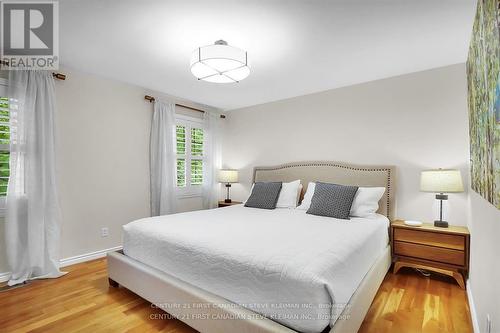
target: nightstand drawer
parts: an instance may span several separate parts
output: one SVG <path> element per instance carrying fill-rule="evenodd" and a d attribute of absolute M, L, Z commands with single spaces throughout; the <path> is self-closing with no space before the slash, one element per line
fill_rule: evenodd
<path fill-rule="evenodd" d="M 398 241 L 394 241 L 394 255 L 400 255 L 410 257 L 418 258 L 461 266 L 465 265 L 465 252 L 456 250 L 437 247 L 403 242 Z"/>
<path fill-rule="evenodd" d="M 420 244 L 452 249 L 464 251 L 465 247 L 465 237 L 461 235 L 447 234 L 409 229 L 398 228 L 394 228 L 394 234 L 393 236 L 395 241 L 401 241 Z"/>

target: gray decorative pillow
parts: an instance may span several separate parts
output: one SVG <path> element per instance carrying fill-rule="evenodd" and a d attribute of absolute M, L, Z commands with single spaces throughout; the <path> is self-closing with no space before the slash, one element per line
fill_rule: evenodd
<path fill-rule="evenodd" d="M 358 188 L 357 186 L 348 186 L 317 182 L 311 202 L 310 208 L 307 210 L 307 214 L 338 218 L 339 219 L 349 219 L 350 210 Z"/>
<path fill-rule="evenodd" d="M 245 204 L 245 207 L 249 207 L 265 209 L 275 209 L 279 196 L 282 186 L 282 182 L 258 182 L 254 184 L 252 192 Z"/>

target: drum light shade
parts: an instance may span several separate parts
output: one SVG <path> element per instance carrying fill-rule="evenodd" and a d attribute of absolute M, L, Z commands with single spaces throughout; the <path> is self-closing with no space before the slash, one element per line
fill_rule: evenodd
<path fill-rule="evenodd" d="M 464 191 L 461 174 L 459 170 L 441 169 L 435 170 L 427 170 L 421 172 L 421 178 L 420 187 L 421 191 L 425 192 L 442 193 L 455 193 Z"/>
<path fill-rule="evenodd" d="M 238 181 L 238 172 L 237 170 L 227 169 L 221 169 L 220 171 L 219 169 L 218 180 L 221 183 L 237 183 Z"/>
<path fill-rule="evenodd" d="M 248 61 L 247 52 L 235 47 L 229 46 L 224 40 L 218 40 L 215 44 L 197 48 L 192 54 L 191 59 L 191 71 L 194 76 L 200 80 L 217 83 L 231 83 L 238 82 L 246 78 L 250 72 L 248 65 Z"/>

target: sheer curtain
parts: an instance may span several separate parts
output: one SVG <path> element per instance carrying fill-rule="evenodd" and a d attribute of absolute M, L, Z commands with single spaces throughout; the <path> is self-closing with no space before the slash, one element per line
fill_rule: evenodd
<path fill-rule="evenodd" d="M 203 203 L 204 208 L 209 209 L 218 207 L 220 185 L 217 180 L 217 173 L 221 166 L 221 150 L 220 133 L 221 129 L 220 122 L 220 116 L 217 114 L 209 112 L 204 112 L 204 120 L 205 138 L 204 147 L 205 165 L 203 171 L 203 185 L 202 189 Z"/>
<path fill-rule="evenodd" d="M 18 284 L 30 279 L 43 278 L 55 278 L 64 274 L 59 269 L 59 228 L 60 214 L 57 195 L 55 171 L 55 139 L 54 135 L 55 89 L 54 80 L 51 73 L 46 71 L 11 71 L 9 79 L 10 117 L 11 134 L 10 139 L 10 174 L 6 202 L 6 231 L 5 229 L 7 258 L 12 273 L 8 285 Z"/>
<path fill-rule="evenodd" d="M 170 214 L 176 212 L 175 195 L 175 152 L 174 148 L 175 138 L 175 104 L 162 102 L 157 100 L 154 104 L 154 109 L 150 140 L 150 178 L 151 182 L 150 186 L 151 196 L 151 215 L 154 216 Z"/>

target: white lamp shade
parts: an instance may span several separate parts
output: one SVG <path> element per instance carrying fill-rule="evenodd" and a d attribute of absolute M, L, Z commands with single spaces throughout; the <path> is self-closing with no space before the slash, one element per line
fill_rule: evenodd
<path fill-rule="evenodd" d="M 459 170 L 445 169 L 439 169 L 435 170 L 426 170 L 421 172 L 420 190 L 424 192 L 443 193 L 451 193 L 462 192 L 464 191 L 461 174 Z"/>
<path fill-rule="evenodd" d="M 246 78 L 250 72 L 248 65 L 247 53 L 241 49 L 228 45 L 223 41 L 217 41 L 216 44 L 197 48 L 193 52 L 191 58 L 191 71 L 194 76 L 200 80 L 218 83 L 229 83 L 238 82 Z"/>
<path fill-rule="evenodd" d="M 218 180 L 221 183 L 237 183 L 238 181 L 238 172 L 237 170 L 227 169 L 221 169 L 220 171 L 219 169 Z"/>

